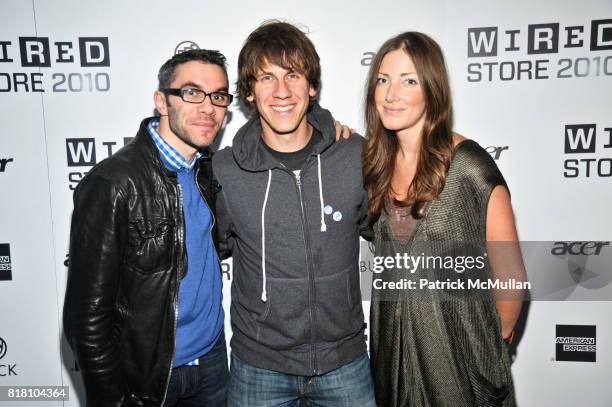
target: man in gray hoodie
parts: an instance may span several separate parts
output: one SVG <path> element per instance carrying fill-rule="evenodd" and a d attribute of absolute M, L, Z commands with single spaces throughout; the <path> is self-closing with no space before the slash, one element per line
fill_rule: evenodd
<path fill-rule="evenodd" d="M 238 94 L 253 112 L 253 117 L 240 129 L 233 141 L 233 146 L 217 153 L 213 159 L 213 169 L 221 188 L 217 196 L 219 246 L 223 257 L 233 255 L 234 277 L 232 288 L 231 317 L 233 336 L 231 342 L 232 354 L 228 406 L 292 406 L 303 398 L 318 406 L 374 406 L 373 388 L 366 349 L 358 263 L 360 234 L 369 234 L 367 219 L 367 196 L 363 187 L 361 165 L 362 137 L 356 136 L 336 142 L 334 121 L 330 113 L 319 106 L 315 99 L 320 83 L 319 58 L 312 43 L 302 31 L 287 23 L 271 22 L 258 27 L 248 38 L 240 53 L 238 65 Z"/>

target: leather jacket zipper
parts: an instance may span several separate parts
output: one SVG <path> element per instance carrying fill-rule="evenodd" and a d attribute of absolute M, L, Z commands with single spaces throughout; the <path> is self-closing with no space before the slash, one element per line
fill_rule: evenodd
<path fill-rule="evenodd" d="M 176 274 L 176 290 L 173 303 L 175 315 L 174 320 L 173 335 L 174 341 L 172 354 L 170 362 L 169 371 L 165 387 L 163 400 L 160 406 L 163 406 L 165 402 L 172 372 L 172 363 L 176 345 L 176 336 L 178 317 L 178 295 L 182 269 L 185 265 L 179 262 L 179 267 Z M 180 184 L 176 184 L 177 190 L 177 209 L 179 221 L 179 229 L 178 233 L 179 247 L 182 255 L 182 249 L 184 246 L 184 235 L 183 202 L 182 189 Z"/>
<path fill-rule="evenodd" d="M 200 185 L 197 181 L 200 169 L 199 166 L 196 166 L 195 177 L 195 182 L 198 190 L 200 194 L 212 217 L 212 223 L 209 234 L 211 241 L 214 242 L 212 234 L 214 227 L 216 223 L 216 217 L 202 191 Z M 221 262 L 216 247 L 213 242 L 213 247 L 218 263 L 221 268 Z"/>

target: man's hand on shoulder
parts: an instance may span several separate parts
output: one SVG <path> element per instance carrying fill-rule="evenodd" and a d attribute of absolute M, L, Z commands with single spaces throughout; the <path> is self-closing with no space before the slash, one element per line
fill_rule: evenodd
<path fill-rule="evenodd" d="M 336 141 L 339 141 L 342 136 L 343 139 L 347 139 L 351 136 L 349 135 L 356 133 L 355 129 L 348 127 L 350 126 L 345 125 L 338 121 L 334 121 L 336 133 Z"/>

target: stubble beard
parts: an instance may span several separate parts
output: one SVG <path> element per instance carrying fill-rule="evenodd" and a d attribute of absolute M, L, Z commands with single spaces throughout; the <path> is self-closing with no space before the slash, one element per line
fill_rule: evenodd
<path fill-rule="evenodd" d="M 181 124 L 180 120 L 180 116 L 175 113 L 175 109 L 169 105 L 168 108 L 168 121 L 171 132 L 184 143 L 189 146 L 198 150 L 204 149 L 210 145 L 210 143 L 207 143 L 207 139 L 203 139 L 201 145 L 198 144 L 195 139 L 190 136 L 187 131 L 185 127 Z"/>

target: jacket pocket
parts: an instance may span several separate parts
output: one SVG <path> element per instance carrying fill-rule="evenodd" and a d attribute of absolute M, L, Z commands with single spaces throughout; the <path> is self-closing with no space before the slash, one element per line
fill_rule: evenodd
<path fill-rule="evenodd" d="M 257 322 L 257 341 L 272 349 L 285 350 L 310 342 L 311 312 L 308 303 L 308 279 L 276 279 L 268 278 L 268 297 L 264 312 Z"/>
<path fill-rule="evenodd" d="M 128 235 L 128 246 L 125 257 L 125 261 L 128 266 L 142 273 L 149 274 L 168 269 L 172 260 L 172 252 L 174 233 L 174 222 L 166 218 L 137 218 L 129 220 Z"/>
<path fill-rule="evenodd" d="M 317 278 L 316 285 L 317 326 L 320 342 L 335 342 L 352 336 L 363 328 L 364 321 L 359 284 L 358 271 L 351 267 L 335 274 Z"/>

